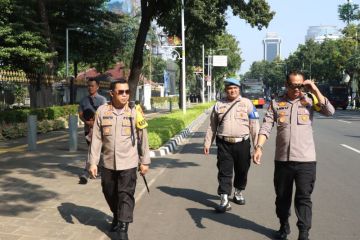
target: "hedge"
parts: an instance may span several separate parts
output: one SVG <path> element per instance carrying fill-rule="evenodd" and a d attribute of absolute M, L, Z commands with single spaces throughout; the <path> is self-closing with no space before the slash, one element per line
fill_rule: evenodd
<path fill-rule="evenodd" d="M 171 138 L 177 134 L 187 126 L 194 120 L 202 113 L 207 109 L 215 103 L 212 102 L 210 103 L 200 104 L 188 109 L 187 110 L 186 114 L 183 114 L 182 110 L 178 110 L 172 113 L 167 114 L 163 116 L 152 119 L 148 121 L 148 125 L 149 145 L 151 149 L 156 149 L 161 146 Z"/>
<path fill-rule="evenodd" d="M 8 124 L 19 123 L 23 123 L 27 121 L 27 116 L 30 115 L 36 115 L 38 121 L 47 120 L 54 120 L 63 117 L 67 118 L 68 115 L 73 114 L 77 114 L 78 110 L 78 105 L 67 105 L 63 106 L 57 106 L 45 108 L 31 109 L 13 109 L 2 111 L 0 114 L 0 124 L 3 123 Z"/>

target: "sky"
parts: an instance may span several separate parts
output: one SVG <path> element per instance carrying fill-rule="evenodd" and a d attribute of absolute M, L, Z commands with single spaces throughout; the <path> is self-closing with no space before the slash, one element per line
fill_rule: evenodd
<path fill-rule="evenodd" d="M 239 46 L 242 52 L 242 59 L 246 61 L 242 63 L 240 73 L 243 74 L 250 69 L 252 62 L 263 60 L 263 46 L 262 41 L 265 37 L 267 32 L 277 32 L 281 39 L 281 59 L 287 58 L 289 54 L 295 52 L 299 44 L 304 44 L 308 26 L 330 25 L 334 25 L 341 29 L 346 25 L 338 18 L 338 5 L 346 3 L 346 0 L 267 0 L 271 8 L 276 13 L 268 27 L 260 31 L 256 28 L 253 28 L 243 20 L 230 14 L 229 14 L 227 30 L 230 34 L 234 35 L 239 42 Z M 352 2 L 360 5 L 360 0 L 353 0 Z"/>

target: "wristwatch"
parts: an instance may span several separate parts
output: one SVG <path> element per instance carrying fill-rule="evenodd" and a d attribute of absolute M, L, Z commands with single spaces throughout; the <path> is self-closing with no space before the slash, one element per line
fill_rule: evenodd
<path fill-rule="evenodd" d="M 255 149 L 256 151 L 259 147 L 262 152 L 263 150 L 263 146 L 259 144 L 258 143 L 255 147 Z"/>

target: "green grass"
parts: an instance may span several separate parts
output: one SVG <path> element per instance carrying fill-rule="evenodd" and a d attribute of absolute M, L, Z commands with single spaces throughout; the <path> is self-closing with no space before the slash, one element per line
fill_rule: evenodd
<path fill-rule="evenodd" d="M 165 143 L 171 138 L 177 134 L 187 126 L 194 120 L 202 113 L 207 109 L 215 103 L 212 102 L 208 103 L 200 104 L 191 108 L 187 109 L 186 114 L 183 114 L 182 110 L 178 110 L 160 117 L 152 119 L 148 121 L 149 126 L 148 127 L 149 143 L 150 149 L 157 149 Z"/>

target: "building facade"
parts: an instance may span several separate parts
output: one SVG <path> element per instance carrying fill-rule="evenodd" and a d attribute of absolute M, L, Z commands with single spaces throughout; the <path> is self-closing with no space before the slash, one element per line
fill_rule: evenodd
<path fill-rule="evenodd" d="M 268 61 L 273 61 L 276 57 L 281 58 L 281 40 L 277 33 L 271 32 L 273 33 L 267 33 L 266 36 L 263 41 L 263 49 L 264 47 L 263 56 L 263 60 Z"/>
<path fill-rule="evenodd" d="M 331 25 L 321 25 L 319 26 L 310 26 L 307 31 L 307 35 L 305 36 L 305 40 L 307 41 L 311 39 L 315 41 L 315 42 L 322 43 L 325 39 L 329 39 L 334 40 L 338 39 L 342 37 L 341 31 L 335 26 Z"/>

